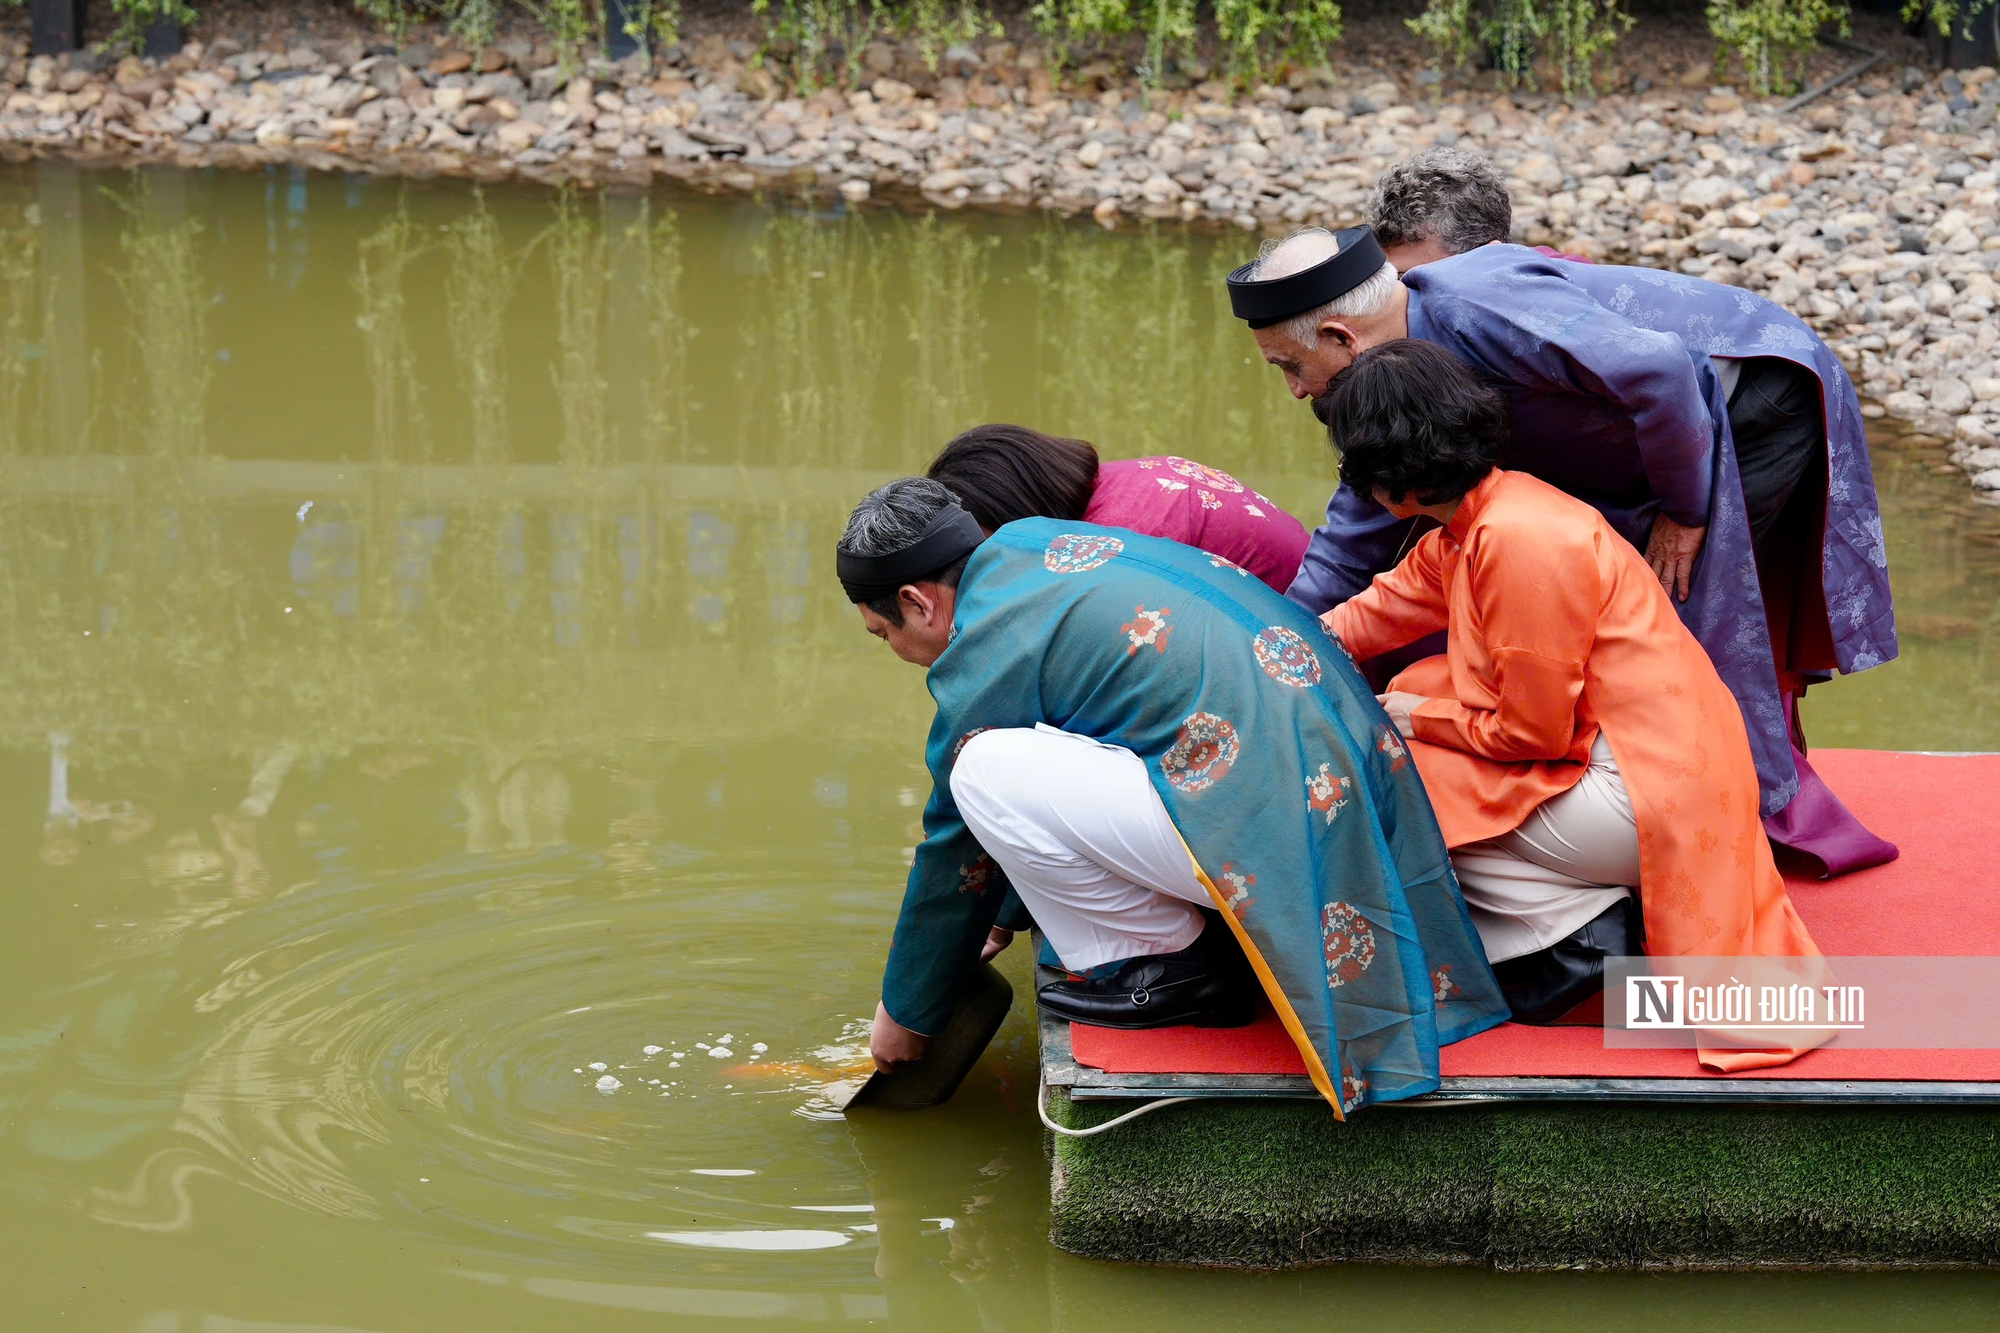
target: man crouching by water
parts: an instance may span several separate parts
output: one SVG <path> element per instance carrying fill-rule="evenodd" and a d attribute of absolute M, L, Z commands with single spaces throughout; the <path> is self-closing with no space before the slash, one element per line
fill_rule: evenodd
<path fill-rule="evenodd" d="M 1454 880 L 1437 822 L 1401 738 L 1350 661 L 1312 616 L 1225 559 L 1168 541 L 1074 521 L 1024 518 L 987 536 L 940 483 L 909 477 L 870 493 L 855 510 L 839 543 L 838 573 L 865 626 L 904 660 L 925 667 L 937 710 L 925 752 L 934 785 L 890 952 L 870 1046 L 879 1068 L 914 1060 L 950 1015 L 959 987 L 987 950 L 1003 946 L 1002 903 L 1037 923 L 1070 975 L 1040 988 L 1041 1005 L 1072 1021 L 1126 1028 L 1251 1022 L 1261 984 L 1322 1094 L 1339 1110 L 1421 1094 L 1438 1086 L 1438 1048 L 1496 1025 L 1508 1016 Z"/>

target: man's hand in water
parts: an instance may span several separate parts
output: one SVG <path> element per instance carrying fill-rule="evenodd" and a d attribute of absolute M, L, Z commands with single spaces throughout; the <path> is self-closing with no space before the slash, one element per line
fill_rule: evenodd
<path fill-rule="evenodd" d="M 927 1045 L 928 1038 L 897 1023 L 888 1014 L 885 1008 L 879 1003 L 871 1034 L 870 1051 L 878 1071 L 888 1072 L 896 1067 L 921 1058 Z"/>
<path fill-rule="evenodd" d="M 994 926 L 982 948 L 981 961 L 986 963 L 1010 946 L 1014 936 L 1014 931 Z"/>
<path fill-rule="evenodd" d="M 1656 516 L 1645 556 L 1646 561 L 1669 594 L 1682 602 L 1688 599 L 1692 567 L 1701 549 L 1706 533 L 1706 527 L 1685 527 L 1661 514 Z"/>

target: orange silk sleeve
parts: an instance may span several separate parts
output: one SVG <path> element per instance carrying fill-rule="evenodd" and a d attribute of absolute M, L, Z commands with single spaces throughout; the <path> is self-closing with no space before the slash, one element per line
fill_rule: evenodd
<path fill-rule="evenodd" d="M 1503 762 L 1568 758 L 1575 735 L 1577 706 L 1584 687 L 1585 665 L 1595 639 L 1602 598 L 1595 535 L 1582 543 L 1562 540 L 1557 534 L 1514 527 L 1479 530 L 1461 562 L 1457 578 L 1467 579 L 1485 652 L 1487 684 L 1495 699 L 1493 707 L 1473 707 L 1453 698 L 1432 698 L 1412 709 L 1412 729 L 1417 739 Z"/>
<path fill-rule="evenodd" d="M 1341 641 L 1357 661 L 1365 661 L 1408 644 L 1446 627 L 1448 612 L 1442 577 L 1441 550 L 1442 530 L 1434 530 L 1420 539 L 1409 555 L 1394 568 L 1375 577 L 1370 586 L 1325 614 L 1321 622 Z"/>

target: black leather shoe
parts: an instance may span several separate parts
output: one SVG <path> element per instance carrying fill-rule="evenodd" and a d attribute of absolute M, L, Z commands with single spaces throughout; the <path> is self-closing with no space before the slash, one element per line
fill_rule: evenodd
<path fill-rule="evenodd" d="M 1637 955 L 1641 950 L 1642 930 L 1638 901 L 1629 895 L 1565 938 L 1544 949 L 1494 964 L 1492 969 L 1516 1022 L 1534 1025 L 1587 1025 L 1602 1022 L 1601 997 L 1605 957 Z"/>
<path fill-rule="evenodd" d="M 1051 1014 L 1095 1026 L 1123 1029 L 1146 1029 L 1172 1026 L 1239 1027 L 1255 1021 L 1260 988 L 1232 935 L 1211 915 L 1203 934 L 1191 945 L 1176 953 L 1128 959 L 1100 979 L 1069 978 L 1040 986 L 1037 999 Z"/>

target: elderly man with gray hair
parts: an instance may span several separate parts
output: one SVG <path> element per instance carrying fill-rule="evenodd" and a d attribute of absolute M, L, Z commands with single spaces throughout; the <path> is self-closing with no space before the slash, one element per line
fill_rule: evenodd
<path fill-rule="evenodd" d="M 1750 292 L 1655 269 L 1568 262 L 1487 236 L 1501 211 L 1493 177 L 1455 152 L 1392 171 L 1378 197 L 1407 256 L 1487 238 L 1463 252 L 1417 263 L 1401 276 L 1370 228 L 1301 230 L 1229 276 L 1232 305 L 1296 397 L 1318 399 L 1362 351 L 1405 336 L 1439 344 L 1507 392 L 1513 421 L 1508 464 L 1592 504 L 1643 554 L 1736 698 L 1752 740 L 1766 825 L 1779 841 L 1818 858 L 1830 874 L 1882 862 L 1896 850 L 1866 831 L 1812 773 L 1796 740 L 1795 700 L 1809 682 L 1878 665 L 1897 654 L 1886 554 L 1858 400 L 1841 362 L 1799 318 Z M 1287 595 L 1319 614 L 1345 601 L 1390 567 L 1418 534 L 1414 524 L 1341 487 Z"/>

